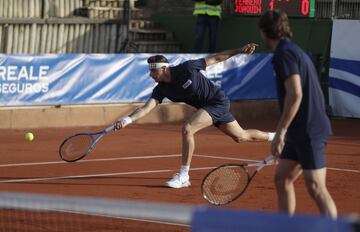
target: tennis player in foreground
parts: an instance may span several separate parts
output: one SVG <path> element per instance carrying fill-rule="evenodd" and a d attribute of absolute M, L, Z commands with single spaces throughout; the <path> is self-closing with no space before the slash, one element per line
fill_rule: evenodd
<path fill-rule="evenodd" d="M 196 60 L 190 60 L 176 66 L 171 67 L 166 57 L 159 55 L 151 56 L 148 60 L 150 75 L 158 84 L 154 89 L 150 98 L 144 105 L 133 112 L 129 115 L 121 118 L 115 122 L 115 129 L 120 129 L 125 127 L 131 123 L 146 115 L 166 98 L 174 102 L 183 102 L 196 108 L 197 110 L 192 116 L 185 121 L 182 130 L 182 164 L 179 172 L 175 174 L 173 178 L 166 183 L 166 186 L 173 188 L 180 188 L 190 186 L 189 175 L 189 170 L 191 161 L 195 146 L 194 134 L 204 128 L 214 125 L 223 132 L 234 140 L 239 143 L 243 141 L 270 141 L 274 138 L 274 133 L 268 133 L 252 129 L 246 130 L 241 127 L 229 111 L 230 107 L 229 99 L 224 95 L 223 91 L 204 76 L 200 71 L 211 65 L 224 61 L 233 56 L 241 53 L 248 54 L 252 54 L 257 46 L 256 44 L 248 44 L 240 48 L 226 51 L 209 57 Z"/>
<path fill-rule="evenodd" d="M 300 174 L 304 174 L 306 186 L 309 193 L 316 203 L 321 213 L 332 218 L 337 218 L 337 210 L 335 204 L 326 187 L 325 147 L 328 138 L 331 133 L 331 129 L 330 122 L 325 112 L 325 105 L 323 96 L 316 70 L 309 56 L 299 47 L 290 40 L 292 34 L 286 13 L 278 11 L 268 11 L 262 15 L 259 21 L 260 34 L 267 47 L 274 51 L 273 60 L 273 64 L 276 75 L 276 80 L 281 116 L 277 126 L 276 135 L 272 143 L 272 154 L 281 158 L 276 170 L 275 181 L 278 198 L 278 209 L 291 215 L 294 214 L 296 203 L 295 198 L 294 183 Z"/>

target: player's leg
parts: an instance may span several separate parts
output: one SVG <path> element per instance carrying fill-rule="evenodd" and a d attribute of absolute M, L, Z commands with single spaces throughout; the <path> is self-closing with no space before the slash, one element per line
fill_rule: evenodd
<path fill-rule="evenodd" d="M 333 218 L 337 218 L 337 212 L 335 204 L 326 186 L 326 170 L 325 157 L 326 139 L 312 138 L 306 143 L 301 146 L 302 157 L 302 161 L 304 172 L 306 186 L 308 191 L 310 195 L 315 201 L 321 213 L 329 217 Z"/>
<path fill-rule="evenodd" d="M 319 209 L 322 214 L 334 219 L 337 217 L 337 209 L 335 203 L 327 189 L 326 184 L 326 168 L 321 168 L 323 169 L 309 170 L 304 170 L 304 175 L 306 184 L 308 191 L 311 196 L 315 201 Z"/>
<path fill-rule="evenodd" d="M 195 49 L 194 47 L 195 53 L 199 53 L 201 52 L 204 39 L 206 28 L 206 23 L 205 19 L 203 15 L 198 15 L 197 17 L 195 37 Z"/>
<path fill-rule="evenodd" d="M 322 138 L 315 138 L 310 138 L 305 141 L 299 141 L 298 149 L 301 155 L 298 157 L 301 161 L 301 165 L 304 170 L 304 174 L 306 186 L 308 191 L 310 195 L 315 201 L 321 213 L 329 217 L 333 218 L 337 218 L 337 212 L 335 204 L 326 186 L 326 166 L 325 157 L 326 139 Z"/>
<path fill-rule="evenodd" d="M 334 202 L 327 189 L 326 184 L 326 165 L 325 156 L 326 140 L 321 138 L 313 138 L 299 143 L 298 148 L 301 154 L 299 157 L 302 167 L 304 171 L 305 182 L 307 187 L 308 192 L 315 201 L 321 213 L 329 217 L 333 218 L 337 218 L 337 210 Z"/>
<path fill-rule="evenodd" d="M 277 193 L 278 203 L 278 209 L 280 212 L 284 212 L 292 216 L 295 212 L 296 204 L 296 200 L 294 187 L 294 183 L 299 176 L 302 172 L 301 166 L 296 161 L 288 159 L 280 159 L 278 164 L 276 168 L 275 179 L 275 184 Z"/>
<path fill-rule="evenodd" d="M 213 121 L 211 117 L 208 112 L 203 109 L 200 109 L 188 119 L 184 124 L 182 130 L 182 137 L 183 141 L 182 152 L 182 165 L 186 165 L 188 166 L 190 165 L 195 146 L 194 138 L 194 134 L 200 130 L 207 127 L 211 126 L 213 123 Z"/>
<path fill-rule="evenodd" d="M 217 38 L 218 26 L 219 22 L 219 18 L 216 16 L 208 16 L 209 30 L 209 48 L 208 52 L 210 53 L 214 53 L 216 49 Z"/>
<path fill-rule="evenodd" d="M 218 127 L 221 131 L 228 135 L 235 141 L 239 143 L 239 142 L 246 141 L 267 141 L 272 140 L 273 136 L 272 134 L 258 130 L 254 129 L 249 129 L 245 130 L 240 126 L 236 120 L 231 122 L 227 123 L 220 124 Z"/>
<path fill-rule="evenodd" d="M 187 187 L 190 186 L 189 176 L 188 174 L 195 146 L 194 135 L 197 132 L 202 129 L 212 125 L 213 121 L 211 117 L 208 112 L 202 109 L 197 110 L 184 124 L 182 131 L 182 138 L 183 142 L 182 147 L 182 165 L 179 172 L 170 180 L 166 184 L 168 187 L 177 188 Z"/>

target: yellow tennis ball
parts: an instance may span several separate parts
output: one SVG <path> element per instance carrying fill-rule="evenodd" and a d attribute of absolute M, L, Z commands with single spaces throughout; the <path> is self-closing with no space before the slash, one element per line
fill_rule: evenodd
<path fill-rule="evenodd" d="M 34 135 L 30 132 L 27 132 L 25 135 L 25 140 L 30 141 L 32 141 L 34 139 Z"/>

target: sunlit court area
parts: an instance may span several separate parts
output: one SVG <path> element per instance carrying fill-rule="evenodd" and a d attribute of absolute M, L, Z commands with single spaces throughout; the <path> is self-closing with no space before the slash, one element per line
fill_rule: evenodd
<path fill-rule="evenodd" d="M 360 37 L 360 1 L 330 0 L 266 0 L 253 1 L 231 0 L 150 0 L 0 0 L 0 232 L 68 231 L 125 232 L 139 231 L 218 232 L 226 231 L 267 232 L 280 231 L 309 232 L 360 232 L 360 48 L 357 44 Z"/>

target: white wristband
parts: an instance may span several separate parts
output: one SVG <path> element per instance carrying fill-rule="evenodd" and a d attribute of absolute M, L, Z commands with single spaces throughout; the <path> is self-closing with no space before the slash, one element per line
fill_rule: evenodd
<path fill-rule="evenodd" d="M 125 126 L 131 124 L 133 122 L 131 118 L 132 117 L 127 116 L 125 118 L 124 116 L 121 120 L 121 121 L 124 127 Z"/>
<path fill-rule="evenodd" d="M 269 136 L 268 141 L 272 141 L 274 138 L 276 133 L 270 132 L 268 134 Z"/>

